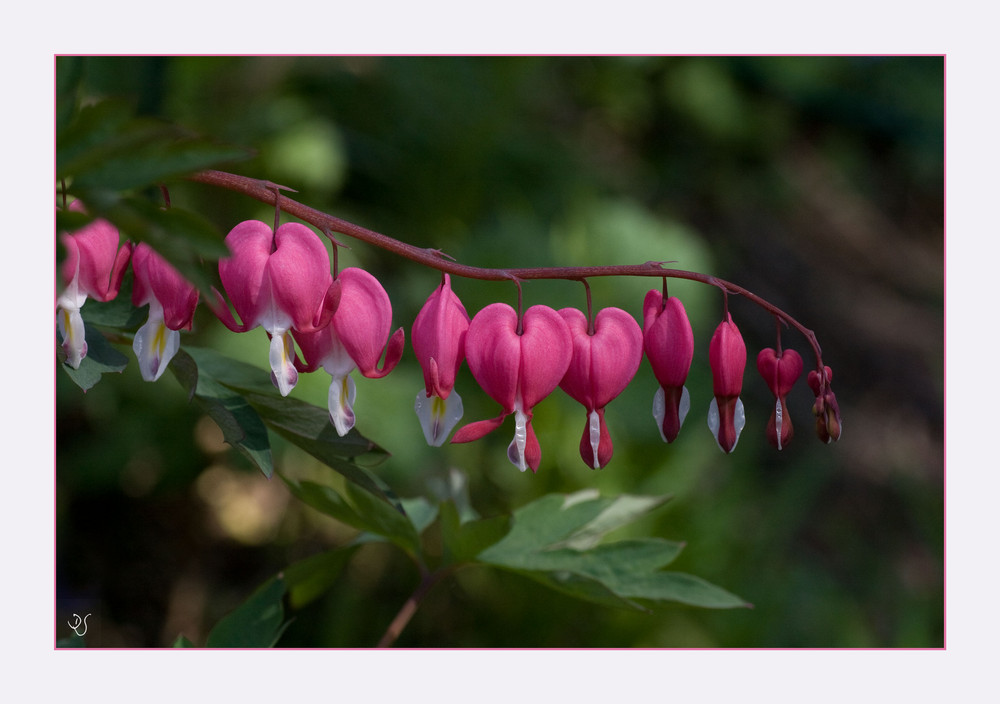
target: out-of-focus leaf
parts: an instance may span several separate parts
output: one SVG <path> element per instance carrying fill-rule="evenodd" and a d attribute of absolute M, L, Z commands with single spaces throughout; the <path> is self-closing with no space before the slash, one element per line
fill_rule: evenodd
<path fill-rule="evenodd" d="M 84 637 L 76 634 L 63 638 L 57 640 L 56 645 L 57 648 L 83 648 L 87 647 Z"/>
<path fill-rule="evenodd" d="M 262 648 L 273 647 L 285 628 L 283 602 L 286 586 L 284 578 L 280 576 L 268 581 L 235 610 L 220 620 L 207 636 L 206 647 L 215 648 Z"/>
<path fill-rule="evenodd" d="M 475 519 L 462 521 L 459 510 L 453 502 L 449 501 L 440 504 L 441 532 L 445 562 L 456 563 L 472 560 L 484 550 L 502 539 L 510 529 L 511 516 L 503 515 L 485 519 Z"/>
<path fill-rule="evenodd" d="M 74 188 L 124 191 L 141 188 L 215 166 L 248 158 L 252 154 L 249 150 L 215 143 L 195 136 L 175 125 L 145 118 L 134 118 L 126 105 L 112 101 L 104 101 L 81 111 L 76 120 L 57 136 L 57 179 L 71 179 Z"/>
<path fill-rule="evenodd" d="M 299 561 L 283 570 L 289 605 L 295 609 L 305 606 L 321 596 L 331 588 L 338 578 L 356 550 L 356 544 L 348 547 L 319 553 Z"/>
<path fill-rule="evenodd" d="M 454 505 L 462 522 L 471 520 L 481 517 L 471 504 L 468 487 L 468 479 L 464 472 L 456 468 L 451 468 L 446 477 L 435 477 L 428 480 L 429 489 L 442 501 L 451 501 Z"/>
<path fill-rule="evenodd" d="M 414 527 L 418 534 L 422 534 L 424 530 L 432 524 L 438 515 L 438 506 L 422 497 L 401 498 L 400 503 L 406 515 Z"/>
<path fill-rule="evenodd" d="M 668 496 L 647 497 L 624 495 L 611 499 L 603 499 L 591 490 L 566 496 L 548 495 L 516 511 L 513 525 L 506 537 L 478 553 L 478 561 L 516 572 L 565 593 L 597 603 L 644 610 L 643 603 L 656 604 L 676 602 L 711 608 L 731 608 L 749 605 L 736 596 L 699 578 L 684 574 L 662 571 L 682 550 L 683 544 L 656 538 L 628 539 L 598 545 L 599 540 L 611 530 L 632 523 L 668 500 Z M 442 506 L 442 530 L 446 547 L 454 543 L 455 518 Z"/>
<path fill-rule="evenodd" d="M 180 634 L 176 639 L 172 645 L 172 647 L 177 648 L 191 648 L 196 647 L 192 641 L 182 634 Z"/>
<path fill-rule="evenodd" d="M 57 358 L 61 366 L 73 381 L 85 392 L 91 388 L 99 382 L 103 374 L 110 373 L 121 373 L 127 365 L 129 359 L 113 347 L 100 331 L 85 322 L 85 337 L 87 344 L 87 356 L 82 359 L 79 369 L 74 369 L 65 363 L 65 353 L 60 344 L 57 348 Z"/>
<path fill-rule="evenodd" d="M 80 82 L 83 75 L 83 57 L 61 56 L 56 58 L 56 78 L 55 82 L 56 94 L 56 131 L 59 135 L 71 121 L 76 113 Z"/>

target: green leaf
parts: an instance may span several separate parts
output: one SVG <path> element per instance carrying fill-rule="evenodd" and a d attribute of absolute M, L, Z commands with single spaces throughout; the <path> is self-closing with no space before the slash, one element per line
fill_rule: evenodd
<path fill-rule="evenodd" d="M 97 384 L 105 373 L 121 373 L 127 365 L 129 359 L 111 345 L 100 331 L 85 322 L 85 337 L 87 344 L 87 356 L 82 359 L 79 369 L 74 369 L 65 363 L 66 357 L 59 338 L 60 344 L 57 350 L 57 358 L 61 366 L 73 381 L 85 392 Z"/>
<path fill-rule="evenodd" d="M 424 530 L 432 524 L 438 515 L 438 506 L 423 497 L 401 498 L 400 503 L 405 514 L 413 525 L 418 535 L 422 534 Z"/>
<path fill-rule="evenodd" d="M 76 120 L 57 136 L 57 179 L 71 179 L 73 189 L 123 191 L 138 189 L 218 165 L 248 158 L 252 153 L 248 150 L 226 145 L 219 145 L 193 135 L 177 126 L 147 118 L 132 118 L 131 109 L 123 103 L 115 101 L 103 101 L 80 111 Z"/>
<path fill-rule="evenodd" d="M 270 479 L 273 474 L 273 460 L 267 428 L 257 413 L 242 396 L 216 381 L 208 374 L 203 373 L 188 348 L 179 350 L 168 367 L 181 384 L 222 430 L 225 441 L 245 455 Z"/>
<path fill-rule="evenodd" d="M 280 396 L 268 379 L 268 373 L 254 366 L 229 359 L 210 349 L 186 347 L 187 351 L 196 363 L 201 377 L 207 377 L 229 389 L 231 393 L 244 398 L 267 426 L 340 474 L 353 483 L 401 510 L 399 500 L 383 481 L 355 461 L 362 457 L 380 462 L 388 453 L 353 429 L 346 437 L 341 438 L 330 423 L 328 411 L 293 398 Z"/>
<path fill-rule="evenodd" d="M 503 540 L 489 549 L 488 554 L 480 555 L 483 560 L 503 560 L 509 557 L 516 558 L 525 553 L 546 549 L 562 541 L 594 519 L 612 503 L 612 499 L 602 499 L 597 496 L 596 491 L 587 490 L 570 495 L 550 494 L 530 503 L 514 512 L 512 529 Z"/>
<path fill-rule="evenodd" d="M 419 538 L 415 527 L 403 510 L 401 505 L 393 505 L 351 482 L 344 486 L 347 496 L 357 511 L 368 523 L 368 531 L 385 537 L 415 557 L 420 551 Z"/>
<path fill-rule="evenodd" d="M 662 571 L 631 575 L 628 582 L 620 585 L 616 591 L 624 596 L 656 603 L 677 602 L 705 608 L 752 608 L 752 605 L 739 597 L 699 577 L 683 573 Z"/>
<path fill-rule="evenodd" d="M 148 306 L 136 307 L 131 304 L 134 278 L 131 268 L 125 275 L 117 296 L 113 299 L 106 302 L 95 300 L 89 300 L 80 310 L 81 316 L 87 324 L 123 331 L 135 331 L 148 319 Z"/>
<path fill-rule="evenodd" d="M 282 602 L 286 587 L 284 577 L 278 576 L 268 581 L 235 610 L 220 620 L 207 636 L 206 647 L 215 648 L 261 648 L 272 647 L 277 641 L 284 629 L 284 611 Z"/>
<path fill-rule="evenodd" d="M 177 648 L 191 648 L 196 647 L 192 641 L 182 634 L 180 634 L 176 639 L 172 645 L 172 647 Z"/>
<path fill-rule="evenodd" d="M 457 563 L 469 561 L 477 557 L 482 551 L 501 540 L 509 531 L 512 517 L 505 515 L 484 519 L 461 520 L 460 511 L 453 501 L 448 501 L 440 504 L 441 532 L 445 563 Z"/>
<path fill-rule="evenodd" d="M 289 606 L 298 609 L 312 602 L 327 592 L 334 584 L 357 549 L 356 545 L 344 548 L 318 553 L 295 563 L 286 568 L 283 573 L 285 579 Z"/>
<path fill-rule="evenodd" d="M 613 529 L 632 523 L 667 501 L 669 496 L 640 496 L 624 495 L 611 499 L 601 498 L 591 490 L 566 496 L 548 495 L 515 511 L 513 526 L 505 537 L 478 554 L 478 561 L 516 572 L 564 593 L 596 603 L 635 609 L 644 609 L 643 603 L 660 605 L 671 601 L 711 608 L 728 608 L 748 606 L 743 600 L 697 577 L 661 570 L 676 558 L 683 548 L 683 544 L 656 538 L 627 539 L 598 545 L 599 540 Z M 456 518 L 453 510 L 442 505 L 442 535 L 447 549 L 456 551 Z"/>
<path fill-rule="evenodd" d="M 84 637 L 74 633 L 73 635 L 63 638 L 57 640 L 56 647 L 59 648 L 83 648 L 87 647 Z"/>
<path fill-rule="evenodd" d="M 56 58 L 56 126 L 57 134 L 61 133 L 76 115 L 79 88 L 83 73 L 83 57 L 61 56 Z"/>
<path fill-rule="evenodd" d="M 352 508 L 343 496 L 331 487 L 307 480 L 297 481 L 287 478 L 279 472 L 279 476 L 283 479 L 293 495 L 311 507 L 339 521 L 357 529 L 364 531 L 369 529 L 370 524 Z"/>
<path fill-rule="evenodd" d="M 615 529 L 628 524 L 663 504 L 672 497 L 668 495 L 656 496 L 640 496 L 623 494 L 617 497 L 592 520 L 579 529 L 575 531 L 561 544 L 571 548 L 584 549 L 597 545 L 606 534 Z"/>

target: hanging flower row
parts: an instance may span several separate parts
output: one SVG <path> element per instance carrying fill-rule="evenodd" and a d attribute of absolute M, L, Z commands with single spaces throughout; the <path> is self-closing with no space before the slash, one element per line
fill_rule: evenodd
<path fill-rule="evenodd" d="M 664 443 L 675 441 L 692 405 L 686 383 L 694 352 L 694 337 L 684 306 L 678 298 L 650 289 L 643 302 L 642 328 L 627 311 L 608 307 L 591 315 L 588 290 L 588 312 L 535 305 L 522 312 L 502 302 L 489 305 L 470 318 L 445 272 L 412 324 L 411 345 L 424 375 L 424 388 L 416 394 L 415 409 L 428 445 L 442 446 L 463 416 L 462 400 L 453 387 L 463 361 L 482 390 L 502 407 L 499 416 L 463 425 L 453 435 L 452 443 L 472 442 L 499 428 L 508 416 L 514 416 L 514 434 L 506 455 L 520 471 L 539 469 L 542 451 L 532 425 L 534 408 L 558 387 L 584 407 L 585 417 L 579 448 L 583 461 L 595 470 L 607 466 L 614 453 L 604 410 L 631 382 L 645 356 L 659 385 L 653 397 L 652 414 Z M 215 290 L 210 306 L 221 322 L 235 333 L 263 327 L 269 339 L 268 357 L 272 381 L 283 397 L 293 390 L 300 374 L 323 369 L 331 376 L 328 404 L 331 423 L 342 437 L 355 426 L 355 370 L 369 378 L 382 378 L 394 369 L 404 352 L 404 329 L 392 330 L 392 309 L 388 294 L 373 275 L 355 267 L 331 271 L 329 256 L 321 238 L 305 225 L 289 222 L 274 229 L 262 221 L 248 220 L 234 227 L 224 241 L 231 255 L 218 261 L 219 278 L 225 293 Z M 88 352 L 80 309 L 89 297 L 106 302 L 116 297 L 130 259 L 134 275 L 132 301 L 135 306 L 149 305 L 149 319 L 135 334 L 133 345 L 143 379 L 157 381 L 180 346 L 179 330 L 190 329 L 198 298 L 198 290 L 147 244 L 121 244 L 117 228 L 99 218 L 78 231 L 61 236 L 68 255 L 61 269 L 65 288 L 57 300 L 58 325 L 67 364 L 77 369 Z M 728 309 L 708 343 L 713 390 L 706 421 L 722 452 L 733 452 L 746 422 L 741 393 L 748 350 Z M 794 435 L 785 399 L 804 369 L 802 358 L 795 350 L 780 348 L 763 350 L 758 354 L 757 367 L 776 401 L 765 431 L 768 441 L 781 451 Z M 842 427 L 829 366 L 809 372 L 819 439 L 829 442 L 839 439 Z"/>

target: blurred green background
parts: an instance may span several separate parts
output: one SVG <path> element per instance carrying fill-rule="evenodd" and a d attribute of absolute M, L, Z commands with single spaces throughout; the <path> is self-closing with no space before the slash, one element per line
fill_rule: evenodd
<path fill-rule="evenodd" d="M 432 590 L 397 645 L 417 647 L 942 647 L 944 638 L 943 321 L 943 59 L 939 57 L 481 57 L 356 57 L 89 57 L 84 62 L 84 95 L 125 98 L 142 114 L 162 118 L 257 154 L 231 170 L 295 188 L 301 202 L 416 245 L 442 250 L 465 264 L 494 267 L 641 263 L 660 259 L 727 279 L 770 300 L 816 332 L 831 367 L 845 428 L 840 443 L 825 447 L 814 437 L 811 394 L 802 379 L 788 400 L 797 438 L 779 454 L 763 438 L 773 399 L 753 366 L 758 350 L 775 344 L 773 317 L 740 297 L 728 302 L 750 352 L 744 386 L 747 426 L 733 455 L 722 455 L 704 423 L 711 392 L 707 342 L 721 317 L 721 295 L 701 284 L 671 279 L 670 292 L 685 302 L 694 330 L 697 352 L 688 382 L 693 408 L 675 445 L 661 443 L 650 410 L 656 384 L 647 362 L 607 412 L 616 457 L 603 471 L 589 470 L 577 454 L 584 409 L 559 390 L 535 410 L 543 457 L 538 475 L 520 474 L 504 457 L 513 421 L 481 442 L 437 449 L 425 446 L 412 406 L 423 379 L 409 347 L 400 366 L 384 380 L 358 379 L 358 429 L 393 453 L 376 471 L 403 496 L 426 495 L 456 466 L 468 474 L 473 505 L 485 516 L 514 509 L 543 494 L 595 487 L 603 493 L 671 493 L 675 498 L 634 530 L 688 543 L 674 568 L 701 576 L 755 604 L 749 610 L 711 611 L 677 606 L 648 615 L 599 607 L 560 596 L 520 577 L 482 568 L 465 569 Z M 217 620 L 288 563 L 350 540 L 352 532 L 295 501 L 280 480 L 268 481 L 229 448 L 169 373 L 155 385 L 143 382 L 133 361 L 121 377 L 111 376 L 84 395 L 60 370 L 57 374 L 57 598 L 99 613 L 95 644 L 127 647 L 168 646 L 181 632 L 197 644 Z M 297 613 L 280 646 L 372 646 L 418 582 L 417 571 L 397 550 L 374 544 L 358 552 L 330 595 Z M 379 277 L 392 299 L 395 324 L 407 330 L 440 274 L 352 240 L 341 265 L 360 265 Z M 244 218 L 272 219 L 274 211 L 246 197 L 187 182 L 169 190 L 174 205 L 203 213 L 224 233 Z M 263 330 L 233 335 L 203 305 L 183 343 L 209 346 L 267 369 L 267 342 Z M 619 306 L 640 320 L 643 295 L 658 279 L 594 279 L 594 306 Z M 493 301 L 515 302 L 511 284 L 453 279 L 453 287 L 471 314 Z M 579 283 L 525 282 L 525 305 L 585 306 Z M 492 417 L 499 411 L 463 367 L 456 387 L 465 402 L 465 422 Z M 321 471 L 312 459 L 273 436 L 277 466 L 292 475 Z M 328 375 L 303 375 L 293 395 L 325 407 Z M 781 342 L 811 359 L 801 335 L 788 331 Z"/>

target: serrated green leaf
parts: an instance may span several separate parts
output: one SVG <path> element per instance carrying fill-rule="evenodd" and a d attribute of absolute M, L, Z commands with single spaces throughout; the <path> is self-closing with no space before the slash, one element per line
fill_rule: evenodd
<path fill-rule="evenodd" d="M 283 570 L 289 606 L 298 609 L 312 602 L 327 592 L 337 580 L 358 547 L 354 545 L 349 547 L 318 553 L 295 563 Z"/>
<path fill-rule="evenodd" d="M 86 392 L 99 382 L 105 373 L 121 373 L 128 364 L 128 358 L 113 347 L 99 330 L 85 323 L 85 337 L 87 344 L 87 356 L 82 359 L 78 369 L 74 369 L 64 362 L 66 358 L 59 337 L 60 345 L 57 349 L 57 358 L 61 366 L 69 376 L 82 390 Z"/>
<path fill-rule="evenodd" d="M 273 647 L 284 629 L 284 610 L 282 601 L 285 593 L 286 585 L 285 580 L 279 576 L 268 581 L 250 596 L 242 605 L 219 621 L 207 636 L 206 647 L 215 648 L 260 648 Z"/>
<path fill-rule="evenodd" d="M 509 532 L 511 521 L 510 516 L 504 515 L 483 519 L 461 520 L 459 509 L 451 500 L 440 504 L 441 532 L 445 562 L 454 564 L 475 559 L 482 551 L 501 540 Z"/>

